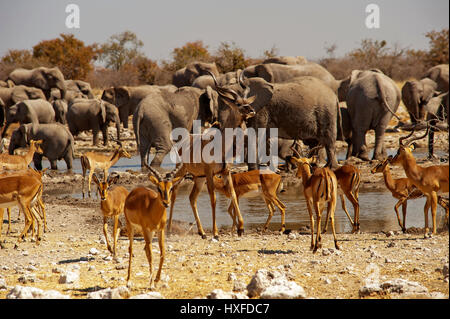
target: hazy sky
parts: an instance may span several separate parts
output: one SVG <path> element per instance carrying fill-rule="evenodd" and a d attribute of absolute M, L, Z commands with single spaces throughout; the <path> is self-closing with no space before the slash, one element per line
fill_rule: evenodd
<path fill-rule="evenodd" d="M 432 30 L 440 30 L 449 26 L 449 0 L 397 0 L 393 1 L 377 0 L 317 0 L 311 1 L 289 0 L 177 0 L 151 1 L 125 0 L 74 0 L 70 1 L 52 0 L 27 1 L 23 0 L 0 0 L 0 56 L 4 55 L 8 49 L 30 49 L 40 41 L 57 37 L 61 33 L 72 33 L 87 44 L 95 42 L 104 43 L 111 35 L 127 30 L 133 31 L 144 43 L 144 52 L 149 58 L 157 60 L 170 59 L 172 50 L 189 41 L 202 40 L 208 47 L 210 51 L 214 51 L 222 41 L 234 41 L 250 57 L 261 57 L 264 51 L 276 46 L 280 55 L 302 55 L 311 59 L 316 59 L 326 56 L 324 45 L 337 44 L 336 56 L 341 56 L 359 45 L 361 39 L 368 38 L 387 41 L 389 46 L 396 42 L 401 45 L 416 49 L 425 49 L 429 46 L 425 33 Z M 380 29 L 368 29 L 365 25 L 366 14 L 365 9 L 369 3 L 376 3 L 380 9 Z M 71 3 L 77 4 L 80 9 L 80 29 L 68 29 L 65 24 L 66 16 L 65 7 Z"/>

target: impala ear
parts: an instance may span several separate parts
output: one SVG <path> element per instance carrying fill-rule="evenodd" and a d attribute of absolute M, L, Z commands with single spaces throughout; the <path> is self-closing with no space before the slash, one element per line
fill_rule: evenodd
<path fill-rule="evenodd" d="M 120 176 L 118 175 L 113 175 L 115 176 L 110 176 L 108 179 L 108 184 L 111 185 L 116 184 L 119 179 Z"/>
<path fill-rule="evenodd" d="M 148 177 L 150 181 L 151 182 L 155 185 L 158 186 L 159 182 L 159 181 L 151 172 L 150 174 L 149 172 Z"/>
<path fill-rule="evenodd" d="M 411 151 L 415 150 L 417 148 L 417 144 L 415 142 L 413 143 L 412 144 L 408 146 L 408 149 Z"/>
<path fill-rule="evenodd" d="M 172 183 L 174 186 L 181 182 L 184 177 L 182 176 L 178 177 L 177 177 L 173 179 Z"/>
<path fill-rule="evenodd" d="M 93 180 L 95 184 L 99 185 L 100 183 L 100 182 L 96 174 L 94 173 L 92 177 L 92 181 Z"/>

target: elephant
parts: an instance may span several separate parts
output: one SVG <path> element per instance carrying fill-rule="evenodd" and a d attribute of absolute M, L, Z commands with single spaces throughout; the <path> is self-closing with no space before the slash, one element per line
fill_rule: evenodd
<path fill-rule="evenodd" d="M 40 140 L 44 141 L 41 145 L 43 152 L 42 154 L 35 153 L 33 160 L 35 168 L 42 171 L 42 159 L 44 156 L 48 158 L 52 170 L 57 170 L 57 160 L 64 159 L 68 170 L 71 170 L 74 156 L 74 138 L 67 128 L 67 127 L 59 123 L 51 123 L 49 124 L 38 124 L 33 127 L 32 124 L 23 124 L 13 132 L 9 146 L 9 154 L 14 154 L 14 149 L 21 147 L 26 147 L 30 140 Z"/>
<path fill-rule="evenodd" d="M 165 156 L 171 149 L 173 144 L 170 136 L 173 128 L 184 128 L 191 132 L 194 120 L 198 119 L 204 122 L 213 123 L 217 118 L 217 98 L 213 93 L 210 87 L 206 90 L 190 87 L 183 87 L 172 93 L 164 90 L 155 91 L 142 100 L 137 107 L 133 116 L 133 126 L 137 144 L 139 149 L 141 160 L 141 167 L 144 167 L 148 160 L 148 154 L 151 147 L 156 147 L 156 154 L 151 164 L 153 166 L 159 166 L 162 162 Z"/>
<path fill-rule="evenodd" d="M 428 78 L 432 80 L 437 83 L 437 88 L 436 90 L 442 93 L 449 91 L 449 64 L 442 64 L 432 67 L 426 71 L 422 78 Z"/>
<path fill-rule="evenodd" d="M 55 112 L 52 105 L 48 101 L 41 99 L 35 100 L 26 100 L 18 103 L 12 106 L 7 110 L 6 115 L 6 123 L 2 135 L 3 138 L 10 124 L 18 122 L 22 124 L 27 123 L 31 123 L 34 125 L 41 123 L 51 123 L 55 121 Z"/>
<path fill-rule="evenodd" d="M 17 103 L 25 100 L 38 99 L 46 99 L 45 95 L 40 89 L 32 87 L 28 87 L 23 85 L 17 85 L 19 86 L 14 86 L 10 88 L 8 87 L 0 87 L 0 98 L 3 102 L 3 106 L 0 110 L 0 127 L 3 126 L 5 113 L 8 108 L 13 105 Z"/>
<path fill-rule="evenodd" d="M 237 83 L 239 74 L 243 71 L 239 69 L 237 71 L 229 72 L 220 75 L 215 78 L 220 86 L 224 86 L 233 84 Z M 196 87 L 202 89 L 206 89 L 208 85 L 209 86 L 214 89 L 215 87 L 215 83 L 213 78 L 209 75 L 204 75 L 197 77 L 194 81 L 191 87 Z"/>
<path fill-rule="evenodd" d="M 327 165 L 334 168 L 338 166 L 335 154 L 335 143 L 338 131 L 338 126 L 342 126 L 338 99 L 335 93 L 323 81 L 311 76 L 305 76 L 293 83 L 270 83 L 262 78 L 257 77 L 245 79 L 241 76 L 238 83 L 244 88 L 249 87 L 249 96 L 255 95 L 256 99 L 252 106 L 256 110 L 256 115 L 248 121 L 248 127 L 257 128 L 278 128 L 278 138 L 301 140 L 308 146 L 318 144 L 325 147 L 327 155 Z M 231 85 L 227 87 L 237 91 L 242 91 L 239 85 Z M 249 163 L 249 169 L 253 169 L 257 166 Z"/>
<path fill-rule="evenodd" d="M 427 113 L 426 120 L 430 125 L 428 137 L 428 158 L 430 159 L 435 157 L 434 152 L 434 133 L 437 129 L 438 122 L 443 122 L 443 124 L 447 124 L 446 130 L 448 131 L 450 125 L 449 114 L 449 93 L 448 91 L 445 93 L 443 93 L 430 99 L 430 100 L 425 107 Z"/>
<path fill-rule="evenodd" d="M 65 100 L 59 99 L 52 101 L 52 105 L 55 113 L 55 121 L 60 123 L 62 124 L 66 124 L 67 122 L 66 117 L 68 109 L 68 106 Z"/>
<path fill-rule="evenodd" d="M 92 90 L 91 85 L 87 82 L 79 80 L 65 80 L 66 87 L 68 91 L 80 92 L 81 93 L 89 99 L 94 99 L 95 97 Z"/>
<path fill-rule="evenodd" d="M 336 93 L 339 84 L 331 73 L 330 73 L 323 67 L 316 63 L 308 62 L 300 65 L 285 65 L 273 63 L 261 64 L 250 66 L 244 69 L 244 75 L 249 78 L 256 77 L 260 77 L 271 83 L 278 83 L 287 82 L 296 77 L 309 76 L 315 77 L 323 81 Z"/>
<path fill-rule="evenodd" d="M 438 86 L 437 83 L 429 78 L 424 78 L 418 81 L 416 80 L 407 81 L 403 86 L 401 92 L 402 100 L 409 114 L 410 119 L 413 124 L 425 119 L 425 106 L 430 100 L 434 96 Z"/>
<path fill-rule="evenodd" d="M 124 128 L 128 128 L 128 119 L 130 115 L 133 115 L 136 108 L 139 103 L 148 95 L 153 92 L 161 90 L 166 90 L 170 92 L 174 92 L 178 88 L 172 85 L 165 86 L 147 85 L 135 86 L 137 87 L 124 86 L 108 88 L 103 91 L 101 99 L 115 105 L 118 109 L 119 114 L 120 122 L 122 122 Z"/>
<path fill-rule="evenodd" d="M 172 80 L 172 84 L 178 87 L 187 86 L 191 86 L 196 78 L 202 75 L 208 75 L 208 72 L 211 72 L 215 77 L 219 76 L 219 72 L 215 63 L 196 62 L 192 62 L 188 64 L 184 68 L 177 70 L 173 75 Z"/>
<path fill-rule="evenodd" d="M 70 131 L 74 137 L 80 133 L 78 132 L 92 130 L 93 136 L 93 145 L 98 145 L 98 134 L 101 129 L 104 145 L 107 145 L 108 139 L 107 129 L 110 122 L 115 122 L 117 133 L 117 140 L 120 140 L 120 121 L 118 112 L 116 106 L 100 99 L 75 99 L 69 107 L 66 118 Z"/>
<path fill-rule="evenodd" d="M 302 65 L 308 63 L 307 59 L 305 57 L 301 56 L 281 56 L 277 57 L 274 57 L 265 59 L 262 63 L 265 64 L 273 63 L 287 65 Z"/>
<path fill-rule="evenodd" d="M 19 68 L 12 71 L 8 76 L 7 81 L 12 81 L 16 85 L 24 85 L 41 89 L 44 93 L 47 100 L 51 97 L 51 89 L 56 88 L 60 90 L 61 94 L 61 98 L 64 99 L 66 92 L 66 86 L 63 74 L 58 67 L 49 68 L 45 67 L 39 67 L 30 70 Z"/>
<path fill-rule="evenodd" d="M 375 130 L 375 147 L 373 159 L 380 160 L 385 158 L 384 139 L 385 131 L 389 122 L 393 116 L 398 117 L 395 113 L 398 109 L 401 98 L 401 94 L 400 90 L 394 81 L 377 69 L 370 70 L 353 70 L 350 76 L 340 81 L 340 85 L 338 89 L 338 95 L 340 100 L 345 98 L 352 127 L 352 150 L 351 155 L 356 156 L 364 160 L 369 160 L 365 139 L 366 132 L 371 129 Z"/>

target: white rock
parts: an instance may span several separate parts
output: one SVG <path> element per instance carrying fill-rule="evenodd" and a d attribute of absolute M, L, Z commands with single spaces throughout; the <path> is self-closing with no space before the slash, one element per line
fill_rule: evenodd
<path fill-rule="evenodd" d="M 66 271 L 60 275 L 59 282 L 61 284 L 70 284 L 74 283 L 78 281 L 80 276 L 78 271 L 70 271 L 68 270 Z"/>
<path fill-rule="evenodd" d="M 33 287 L 26 287 L 17 285 L 7 294 L 6 299 L 70 299 L 70 297 L 62 294 L 58 291 L 52 290 L 45 291 L 41 289 Z"/>
<path fill-rule="evenodd" d="M 96 255 L 100 252 L 94 247 L 89 250 L 89 254 L 94 255 Z"/>
<path fill-rule="evenodd" d="M 409 294 L 415 294 L 428 293 L 428 289 L 420 284 L 416 282 L 413 282 L 409 281 L 399 278 L 391 280 L 382 283 L 380 286 L 383 290 L 390 293 Z"/>
<path fill-rule="evenodd" d="M 6 280 L 4 278 L 0 278 L 0 290 L 5 289 L 7 289 Z"/>
<path fill-rule="evenodd" d="M 248 297 L 244 294 L 240 293 L 228 292 L 224 292 L 223 290 L 219 289 L 214 289 L 207 297 L 207 299 L 248 299 Z"/>
<path fill-rule="evenodd" d="M 108 288 L 93 292 L 88 293 L 87 298 L 88 299 L 121 299 L 128 298 L 129 296 L 129 292 L 128 288 L 124 286 L 119 286 L 121 287 L 113 288 L 114 289 Z"/>
<path fill-rule="evenodd" d="M 306 298 L 303 288 L 294 282 L 287 279 L 284 274 L 276 271 L 272 272 L 265 269 L 260 269 L 255 273 L 247 287 L 249 297 L 254 297 L 259 295 L 261 298 L 268 299 L 289 299 Z"/>
<path fill-rule="evenodd" d="M 148 293 L 136 295 L 129 298 L 130 299 L 164 299 L 164 297 L 160 294 L 162 293 L 156 292 L 148 292 Z"/>
<path fill-rule="evenodd" d="M 303 288 L 296 283 L 292 281 L 287 281 L 286 281 L 270 286 L 263 290 L 260 296 L 261 299 L 302 299 L 306 298 L 306 294 Z"/>

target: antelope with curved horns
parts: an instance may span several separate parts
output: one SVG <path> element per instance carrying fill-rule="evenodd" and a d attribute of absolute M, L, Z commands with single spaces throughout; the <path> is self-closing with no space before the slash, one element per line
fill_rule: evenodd
<path fill-rule="evenodd" d="M 336 249 L 340 249 L 336 238 L 334 214 L 336 209 L 337 191 L 338 186 L 336 177 L 332 170 L 327 167 L 317 168 L 311 174 L 311 168 L 312 158 L 299 158 L 293 157 L 289 160 L 298 167 L 297 176 L 302 178 L 303 192 L 305 197 L 310 218 L 311 228 L 311 248 L 314 254 L 321 245 L 321 218 L 323 209 L 326 203 L 328 203 L 327 210 L 327 215 L 331 220 L 331 225 Z M 314 220 L 312 208 L 313 206 L 316 213 L 317 222 L 316 239 L 314 242 Z"/>
<path fill-rule="evenodd" d="M 29 165 L 33 159 L 34 153 L 42 154 L 43 152 L 40 146 L 44 140 L 30 140 L 30 146 L 27 153 L 23 155 L 11 155 L 6 153 L 0 154 L 0 170 L 4 169 L 5 170 L 26 170 Z"/>
<path fill-rule="evenodd" d="M 149 166 L 145 162 L 145 166 L 151 171 L 148 176 L 150 180 L 156 187 L 157 191 L 144 187 L 139 187 L 132 190 L 125 199 L 124 211 L 129 239 L 129 262 L 127 283 L 129 283 L 131 276 L 131 268 L 133 252 L 133 248 L 134 228 L 137 227 L 141 228 L 145 239 L 145 252 L 149 263 L 150 277 L 150 286 L 153 287 L 152 242 L 154 232 L 158 232 L 158 239 L 160 251 L 160 257 L 159 268 L 154 283 L 159 281 L 165 256 L 165 227 L 167 218 L 166 209 L 170 205 L 172 189 L 184 178 L 182 176 L 176 177 L 177 173 L 181 169 L 181 165 L 173 171 L 164 176 Z"/>
<path fill-rule="evenodd" d="M 83 178 L 82 181 L 82 190 L 83 198 L 85 198 L 85 181 L 86 173 L 89 169 L 88 182 L 88 196 L 91 197 L 91 183 L 92 177 L 96 169 L 102 169 L 104 173 L 104 179 L 107 180 L 109 168 L 115 164 L 121 157 L 131 158 L 131 156 L 123 147 L 121 142 L 110 137 L 114 141 L 119 145 L 114 149 L 113 155 L 108 155 L 100 154 L 96 152 L 87 152 L 83 154 L 80 158 L 81 165 Z"/>
<path fill-rule="evenodd" d="M 424 207 L 425 227 L 425 237 L 428 237 L 429 228 L 428 227 L 428 212 L 431 206 L 431 211 L 433 227 L 432 234 L 436 234 L 436 212 L 439 193 L 449 193 L 449 165 L 436 165 L 425 167 L 420 166 L 417 164 L 412 152 L 416 146 L 412 142 L 423 138 L 427 136 L 429 129 L 429 125 L 427 125 L 427 129 L 424 135 L 410 139 L 406 145 L 402 142 L 412 136 L 415 130 L 413 129 L 408 136 L 399 138 L 399 148 L 395 156 L 389 162 L 394 165 L 402 166 L 408 179 L 426 196 L 426 202 Z M 447 225 L 449 212 L 447 209 L 446 215 Z"/>
<path fill-rule="evenodd" d="M 239 207 L 236 194 L 234 189 L 229 165 L 226 161 L 225 154 L 232 150 L 225 148 L 230 147 L 229 143 L 225 143 L 225 128 L 232 128 L 243 127 L 248 119 L 252 117 L 256 114 L 251 104 L 255 101 L 256 96 L 248 97 L 249 88 L 245 87 L 245 93 L 242 97 L 235 91 L 231 89 L 219 86 L 214 74 L 210 73 L 214 80 L 219 98 L 231 114 L 227 119 L 220 122 L 219 129 L 221 139 L 221 160 L 217 161 L 205 162 L 203 158 L 200 163 L 193 163 L 192 160 L 183 163 L 182 169 L 179 171 L 177 176 L 183 176 L 189 172 L 193 177 L 194 185 L 190 194 L 189 198 L 196 222 L 199 235 L 206 239 L 206 236 L 198 216 L 197 205 L 197 198 L 206 180 L 212 211 L 212 216 L 213 234 L 214 238 L 218 239 L 218 231 L 216 223 L 216 198 L 214 190 L 214 175 L 220 174 L 224 178 L 225 184 L 231 197 L 232 205 L 238 221 L 238 228 L 237 232 L 240 237 L 243 233 L 244 229 L 244 222 Z M 181 147 L 178 153 L 183 159 L 182 153 L 183 149 L 187 149 L 189 153 L 187 157 L 190 159 L 194 159 L 194 139 L 192 134 L 183 142 L 186 147 Z M 169 221 L 172 219 L 174 205 L 178 188 L 176 186 L 172 196 Z M 203 148 L 211 142 L 201 139 L 200 149 L 203 153 Z"/>

